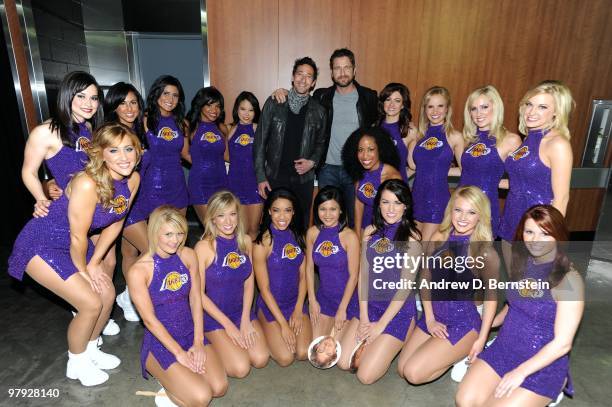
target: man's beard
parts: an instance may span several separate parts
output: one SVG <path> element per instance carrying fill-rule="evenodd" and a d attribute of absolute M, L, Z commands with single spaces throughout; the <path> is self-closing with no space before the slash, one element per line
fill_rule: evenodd
<path fill-rule="evenodd" d="M 352 77 L 348 82 L 344 84 L 332 78 L 333 83 L 337 86 L 344 88 L 350 86 L 354 81 L 354 77 Z"/>

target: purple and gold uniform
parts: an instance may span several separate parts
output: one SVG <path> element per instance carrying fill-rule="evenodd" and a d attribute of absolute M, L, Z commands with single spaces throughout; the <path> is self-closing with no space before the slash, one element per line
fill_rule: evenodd
<path fill-rule="evenodd" d="M 379 167 L 373 170 L 365 171 L 363 177 L 358 184 L 356 196 L 364 205 L 364 207 L 361 225 L 361 229 L 364 229 L 372 223 L 373 217 L 373 206 L 377 191 L 381 183 L 382 172 L 385 164 L 380 163 Z"/>
<path fill-rule="evenodd" d="M 262 203 L 262 199 L 258 193 L 258 188 L 255 174 L 253 158 L 253 144 L 255 131 L 252 124 L 238 124 L 233 136 L 229 140 L 228 145 L 230 164 L 228 176 L 228 186 L 231 192 L 235 194 L 243 205 L 259 204 Z"/>
<path fill-rule="evenodd" d="M 92 138 L 91 133 L 85 122 L 78 123 L 79 132 L 76 135 L 71 128 L 69 134 L 71 140 L 76 146 L 73 148 L 63 145 L 57 153 L 52 157 L 44 161 L 54 178 L 57 184 L 60 188 L 65 189 L 72 176 L 78 172 L 83 170 L 86 164 L 90 160 L 86 150 L 90 147 Z"/>
<path fill-rule="evenodd" d="M 216 192 L 227 187 L 227 178 L 224 158 L 225 146 L 224 138 L 221 132 L 215 123 L 200 121 L 194 135 L 191 143 L 190 152 L 192 160 L 192 167 L 190 171 L 188 182 L 189 198 L 190 205 L 203 205 L 207 204 L 210 197 Z"/>

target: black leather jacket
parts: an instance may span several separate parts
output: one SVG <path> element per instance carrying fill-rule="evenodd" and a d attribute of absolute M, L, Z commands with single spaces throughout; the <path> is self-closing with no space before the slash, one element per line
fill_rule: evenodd
<path fill-rule="evenodd" d="M 369 128 L 377 122 L 378 116 L 378 99 L 376 91 L 360 85 L 357 81 L 353 81 L 358 93 L 357 105 L 356 103 L 359 126 L 363 128 Z M 328 117 L 325 133 L 326 139 L 324 152 L 322 157 L 323 165 L 326 158 L 331 135 L 331 129 L 333 118 L 333 99 L 336 89 L 335 85 L 328 88 L 319 88 L 314 92 L 313 97 L 319 101 L 326 111 Z"/>
<path fill-rule="evenodd" d="M 278 103 L 269 96 L 263 107 L 255 135 L 253 152 L 257 183 L 277 178 L 280 163 L 289 108 L 287 103 Z M 325 157 L 323 152 L 326 148 L 326 115 L 325 110 L 312 96 L 306 106 L 307 110 L 304 123 L 304 129 L 300 151 L 300 157 L 316 162 L 314 168 L 305 174 L 298 176 L 299 183 L 304 183 L 314 179 L 315 169 Z"/>

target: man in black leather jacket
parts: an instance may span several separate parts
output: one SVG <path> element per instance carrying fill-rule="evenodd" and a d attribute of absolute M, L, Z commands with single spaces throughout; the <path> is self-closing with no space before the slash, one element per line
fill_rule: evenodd
<path fill-rule="evenodd" d="M 305 226 L 308 224 L 316 169 L 323 159 L 326 146 L 326 110 L 309 94 L 315 85 L 318 72 L 315 62 L 309 56 L 296 60 L 293 68 L 292 79 L 292 87 L 285 102 L 279 103 L 270 97 L 265 102 L 256 132 L 253 151 L 256 176 L 260 195 L 265 198 L 270 189 L 283 186 L 290 189 L 296 194 L 301 206 L 302 217 Z"/>

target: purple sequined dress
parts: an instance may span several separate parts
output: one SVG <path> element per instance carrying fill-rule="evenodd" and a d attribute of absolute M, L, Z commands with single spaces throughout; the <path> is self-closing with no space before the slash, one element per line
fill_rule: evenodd
<path fill-rule="evenodd" d="M 207 204 L 210 197 L 216 192 L 227 187 L 227 178 L 224 158 L 225 146 L 225 142 L 224 137 L 215 123 L 200 121 L 194 135 L 191 143 L 190 152 L 192 160 L 192 165 L 188 179 L 189 201 L 190 205 L 203 205 Z"/>
<path fill-rule="evenodd" d="M 340 242 L 339 233 L 339 225 L 329 228 L 322 226 L 313 246 L 313 251 L 312 255 L 314 264 L 318 266 L 320 279 L 319 287 L 316 296 L 317 302 L 319 303 L 322 314 L 334 318 L 343 296 L 349 277 L 348 260 L 347 253 Z M 357 289 L 356 286 L 346 310 L 347 320 L 359 316 Z"/>
<path fill-rule="evenodd" d="M 553 194 L 551 180 L 551 169 L 542 162 L 539 155 L 539 149 L 542 139 L 548 132 L 540 130 L 531 130 L 519 148 L 509 155 L 505 162 L 505 168 L 509 178 L 509 192 L 505 204 L 504 212 L 500 226 L 499 235 L 503 240 L 510 241 L 514 240 L 514 234 L 522 216 L 531 206 L 542 204 L 551 204 L 553 200 Z"/>
<path fill-rule="evenodd" d="M 432 267 L 430 282 L 455 282 L 459 284 L 467 284 L 469 288 L 452 290 L 431 290 L 432 306 L 435 320 L 445 325 L 447 329 L 449 342 L 454 345 L 458 342 L 467 334 L 473 330 L 479 333 L 482 321 L 474 302 L 474 294 L 473 285 L 475 277 L 469 269 L 459 271 L 459 269 Z M 448 241 L 434 253 L 434 257 L 442 258 L 446 257 L 446 252 L 450 252 L 457 256 L 468 256 L 470 236 L 462 236 L 450 235 Z M 430 334 L 427 328 L 424 311 L 416 324 L 424 332 Z"/>
<path fill-rule="evenodd" d="M 190 272 L 181 260 L 178 254 L 171 255 L 167 258 L 163 258 L 154 253 L 153 258 L 153 275 L 148 290 L 156 317 L 176 342 L 186 351 L 193 346 L 194 334 L 194 324 L 189 299 L 191 284 Z M 161 366 L 165 370 L 177 361 L 174 355 L 145 327 L 140 356 L 142 373 L 143 377 L 147 380 L 146 360 L 150 353 Z"/>
<path fill-rule="evenodd" d="M 378 322 L 391 303 L 396 293 L 396 290 L 390 289 L 375 289 L 381 286 L 373 280 L 381 279 L 385 282 L 396 282 L 400 280 L 402 271 L 396 268 L 387 268 L 381 273 L 377 273 L 373 270 L 374 258 L 379 256 L 390 257 L 395 257 L 399 249 L 395 247 L 398 242 L 394 241 L 400 222 L 390 225 L 386 225 L 382 231 L 378 231 L 367 240 L 366 257 L 369 263 L 368 280 L 368 317 L 370 322 Z M 389 323 L 383 332 L 392 336 L 403 342 L 406 338 L 406 335 L 411 323 L 416 317 L 416 302 L 414 294 L 411 292 L 405 301 L 401 309 Z"/>
<path fill-rule="evenodd" d="M 490 201 L 491 209 L 491 225 L 494 237 L 498 234 L 500 218 L 499 217 L 499 196 L 498 189 L 499 183 L 505 171 L 504 163 L 501 159 L 497 150 L 495 138 L 489 137 L 489 131 L 483 131 L 477 130 L 478 140 L 469 146 L 463 154 L 461 158 L 461 163 L 462 171 L 459 186 L 464 186 L 471 185 L 480 188 L 486 195 Z"/>
<path fill-rule="evenodd" d="M 441 224 L 445 209 L 450 198 L 448 183 L 448 174 L 453 158 L 453 152 L 447 140 L 443 124 L 435 126 L 429 126 L 423 138 L 418 141 L 413 150 L 413 160 L 416 166 L 416 172 L 412 191 L 414 206 L 414 218 L 419 222 Z"/>
<path fill-rule="evenodd" d="M 34 256 L 40 256 L 62 279 L 66 280 L 78 271 L 74 264 L 70 255 L 70 226 L 68 216 L 68 199 L 64 193 L 58 200 L 52 202 L 49 208 L 49 214 L 45 217 L 31 219 L 24 227 L 15 241 L 13 251 L 9 259 L 9 266 L 8 271 L 10 275 L 21 281 L 27 265 Z M 125 217 L 129 205 L 130 193 L 126 179 L 119 181 L 114 181 L 115 192 L 113 200 L 114 206 L 105 208 L 100 204 L 96 205 L 91 225 L 89 229 L 89 235 Z M 87 260 L 93 255 L 94 246 L 92 242 L 88 239 Z"/>
<path fill-rule="evenodd" d="M 380 163 L 378 168 L 364 172 L 364 176 L 360 181 L 357 188 L 356 196 L 364 205 L 363 214 L 361 224 L 361 229 L 364 229 L 372 223 L 373 217 L 373 208 L 374 200 L 376 196 L 378 188 L 381 184 L 381 180 L 384 164 Z"/>
<path fill-rule="evenodd" d="M 216 254 L 214 262 L 205 270 L 205 286 L 206 294 L 215 305 L 233 322 L 236 327 L 240 328 L 243 308 L 244 284 L 246 280 L 252 274 L 252 265 L 248 256 L 239 250 L 236 238 L 227 239 L 219 236 L 216 239 Z M 222 325 L 207 313 L 205 313 L 204 323 L 205 331 L 209 332 L 220 329 L 224 329 Z"/>
<path fill-rule="evenodd" d="M 272 250 L 267 260 L 267 269 L 268 273 L 270 290 L 285 319 L 288 321 L 295 308 L 297 302 L 299 287 L 299 269 L 304 259 L 304 255 L 294 236 L 292 231 L 288 229 L 280 230 L 271 225 L 270 230 L 273 238 L 272 243 Z M 276 320 L 261 296 L 257 298 L 257 309 L 262 311 L 267 321 L 270 322 Z M 302 312 L 306 313 L 305 307 Z"/>
<path fill-rule="evenodd" d="M 45 160 L 47 167 L 50 171 L 59 187 L 65 189 L 72 176 L 83 169 L 89 160 L 86 150 L 90 147 L 92 138 L 91 133 L 85 122 L 78 123 L 79 133 L 75 134 L 71 129 L 69 132 L 69 136 L 75 147 L 73 148 L 63 145 L 57 153 L 52 157 Z"/>
<path fill-rule="evenodd" d="M 399 126 L 399 122 L 391 123 L 383 122 L 381 127 L 388 132 L 392 139 L 395 146 L 400 159 L 400 167 L 399 171 L 401 175 L 404 182 L 408 185 L 407 163 L 408 149 L 401 135 Z"/>
<path fill-rule="evenodd" d="M 130 213 L 130 223 L 135 223 L 147 219 L 152 211 L 161 205 L 168 204 L 180 209 L 188 207 L 188 194 L 183 169 L 181 163 L 181 152 L 184 142 L 184 137 L 173 116 L 160 116 L 159 122 L 156 131 L 147 131 L 146 135 L 149 146 L 148 166 L 141 181 L 141 186 L 139 190 L 137 204 Z"/>
<path fill-rule="evenodd" d="M 235 194 L 243 205 L 259 204 L 262 203 L 262 199 L 258 193 L 258 187 L 255 174 L 253 159 L 253 144 L 255 131 L 252 124 L 238 124 L 234 133 L 228 143 L 230 164 L 228 176 L 228 184 L 230 191 Z"/>
<path fill-rule="evenodd" d="M 557 303 L 553 298 L 549 289 L 524 289 L 520 290 L 506 290 L 506 297 L 509 305 L 509 309 L 501 329 L 494 342 L 477 357 L 490 365 L 500 377 L 504 375 L 535 355 L 547 344 L 554 339 L 554 329 L 557 307 Z M 540 370 L 526 377 L 521 387 L 548 398 L 555 400 L 562 390 L 572 396 L 573 391 L 569 368 L 569 355 L 566 354 Z M 552 263 L 534 264 L 531 257 L 527 262 L 523 280 L 540 281 L 547 282 L 552 269 Z"/>

